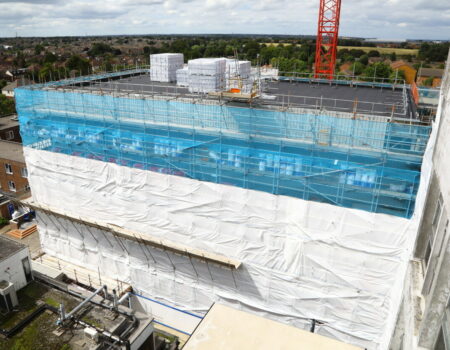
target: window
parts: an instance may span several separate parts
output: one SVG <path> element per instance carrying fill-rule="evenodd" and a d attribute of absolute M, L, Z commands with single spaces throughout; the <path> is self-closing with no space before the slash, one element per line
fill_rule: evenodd
<path fill-rule="evenodd" d="M 13 174 L 12 168 L 11 164 L 9 164 L 5 163 L 5 170 L 7 174 Z"/>
<path fill-rule="evenodd" d="M 6 140 L 10 140 L 14 139 L 14 131 L 10 130 L 6 132 Z"/>
<path fill-rule="evenodd" d="M 432 285 L 439 270 L 440 263 L 442 255 L 442 251 L 445 247 L 443 243 L 447 233 L 449 221 L 444 218 L 444 220 L 440 219 L 440 222 L 435 233 L 435 237 L 432 243 L 431 251 L 429 254 L 427 251 L 428 257 L 424 257 L 429 260 L 426 269 L 422 292 L 423 295 L 428 295 L 430 291 Z"/>
<path fill-rule="evenodd" d="M 436 232 L 442 215 L 442 211 L 443 201 L 442 194 L 440 194 L 438 200 L 433 218 L 431 229 L 431 233 L 429 234 L 426 251 L 424 258 L 425 266 L 427 268 L 429 264 L 429 261 L 432 249 L 436 235 Z"/>
<path fill-rule="evenodd" d="M 21 168 L 21 175 L 23 178 L 27 178 L 28 177 L 28 173 L 27 168 Z"/>
<path fill-rule="evenodd" d="M 8 181 L 8 186 L 10 191 L 15 192 L 16 192 L 16 187 L 14 182 L 12 181 Z"/>

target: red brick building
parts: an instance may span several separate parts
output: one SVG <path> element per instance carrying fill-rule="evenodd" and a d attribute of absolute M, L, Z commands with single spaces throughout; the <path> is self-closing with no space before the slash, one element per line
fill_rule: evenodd
<path fill-rule="evenodd" d="M 14 206 L 9 197 L 24 198 L 30 196 L 30 190 L 28 182 L 28 173 L 23 154 L 22 144 L 14 142 L 0 140 L 0 216 L 7 218 L 9 218 L 12 210 Z"/>
<path fill-rule="evenodd" d="M 10 141 L 17 142 L 21 143 L 22 141 L 20 133 L 19 124 L 18 120 L 17 115 L 9 115 L 11 116 L 0 117 L 0 140 L 5 140 Z"/>

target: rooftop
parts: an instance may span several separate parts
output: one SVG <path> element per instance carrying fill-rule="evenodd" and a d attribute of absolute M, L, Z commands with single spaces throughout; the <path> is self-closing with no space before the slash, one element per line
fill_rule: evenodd
<path fill-rule="evenodd" d="M 277 79 L 263 81 L 261 97 L 252 101 L 252 106 L 268 108 L 297 108 L 322 109 L 341 112 L 389 117 L 393 116 L 399 119 L 406 119 L 415 118 L 415 107 L 410 96 L 409 90 L 403 83 L 395 85 L 386 83 L 343 81 L 329 81 L 295 77 L 281 77 Z M 60 82 L 46 86 L 58 89 L 72 89 L 90 91 L 101 94 L 123 95 L 122 94 L 167 97 L 171 99 L 186 98 L 216 100 L 221 98 L 215 96 L 194 94 L 189 92 L 188 88 L 178 86 L 174 83 L 163 83 L 151 81 L 149 75 L 146 71 L 142 70 L 135 73 L 108 75 L 75 80 L 71 82 Z M 235 103 L 221 99 L 222 103 Z"/>
<path fill-rule="evenodd" d="M 423 77 L 429 77 L 442 78 L 444 73 L 444 69 L 430 68 L 421 68 L 419 71 L 418 76 Z"/>
<path fill-rule="evenodd" d="M 23 244 L 7 238 L 3 236 L 0 235 L 0 261 L 2 261 L 27 247 L 27 246 Z"/>
<path fill-rule="evenodd" d="M 18 162 L 23 163 L 25 163 L 24 155 L 23 154 L 23 147 L 21 143 L 13 142 L 10 141 L 0 140 L 0 159 L 4 159 Z"/>
<path fill-rule="evenodd" d="M 248 313 L 241 311 L 219 304 L 214 304 L 205 317 L 196 329 L 186 344 L 183 350 L 207 350 L 211 349 L 220 350 L 232 350 L 251 349 L 266 350 L 277 349 L 292 350 L 300 348 L 304 350 L 357 350 L 361 348 L 343 343 L 326 337 L 303 330 Z"/>
<path fill-rule="evenodd" d="M 17 115 L 9 115 L 11 116 L 0 117 L 0 130 L 3 130 L 19 126 L 19 123 Z"/>

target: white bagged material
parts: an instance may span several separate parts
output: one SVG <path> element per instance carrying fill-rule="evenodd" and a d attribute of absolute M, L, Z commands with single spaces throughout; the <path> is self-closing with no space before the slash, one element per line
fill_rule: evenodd
<path fill-rule="evenodd" d="M 227 59 L 226 62 L 226 76 L 227 78 L 240 76 L 242 78 L 249 78 L 251 73 L 251 62 L 249 61 L 240 61 L 233 59 Z"/>
<path fill-rule="evenodd" d="M 203 75 L 212 76 L 221 75 L 225 75 L 226 69 L 226 58 L 200 58 L 198 59 L 188 60 L 189 75 L 198 75 L 205 76 Z"/>
<path fill-rule="evenodd" d="M 190 92 L 203 93 L 211 92 L 224 91 L 226 83 L 224 75 L 211 76 L 207 75 L 202 76 L 200 75 L 192 75 L 190 73 L 188 78 L 189 90 Z"/>
<path fill-rule="evenodd" d="M 165 82 L 172 82 L 176 81 L 176 70 L 183 68 L 184 60 L 183 54 L 179 53 L 165 53 L 163 54 L 156 54 L 150 55 L 150 77 L 152 81 Z"/>
<path fill-rule="evenodd" d="M 224 90 L 226 86 L 226 79 L 225 75 L 226 69 L 226 58 L 202 58 L 188 61 L 189 81 L 189 92 L 204 93 L 220 91 Z"/>
<path fill-rule="evenodd" d="M 180 69 L 179 68 L 176 72 L 176 77 L 177 85 L 180 86 L 188 86 L 189 84 L 189 77 L 188 68 L 187 66 Z"/>

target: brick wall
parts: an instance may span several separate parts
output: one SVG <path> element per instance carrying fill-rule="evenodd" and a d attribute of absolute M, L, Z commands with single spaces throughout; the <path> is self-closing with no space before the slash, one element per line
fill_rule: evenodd
<path fill-rule="evenodd" d="M 22 139 L 21 139 L 19 126 L 13 126 L 15 127 L 7 128 L 0 130 L 0 138 L 1 140 L 5 140 L 22 143 Z M 13 138 L 11 139 L 9 139 L 9 135 L 8 135 L 11 130 L 13 133 Z"/>
<path fill-rule="evenodd" d="M 13 181 L 15 185 L 16 190 L 15 192 L 19 196 L 25 193 L 25 187 L 28 186 L 28 179 L 22 176 L 22 169 L 27 167 L 24 163 L 14 161 L 0 158 L 0 182 L 1 190 L 8 193 L 15 193 L 12 191 L 11 191 L 8 185 L 8 181 Z M 8 174 L 6 170 L 5 164 L 10 164 L 12 169 L 12 174 Z"/>

